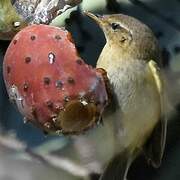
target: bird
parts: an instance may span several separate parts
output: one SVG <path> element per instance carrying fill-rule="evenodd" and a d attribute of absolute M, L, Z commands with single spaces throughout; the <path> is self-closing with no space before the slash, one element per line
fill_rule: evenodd
<path fill-rule="evenodd" d="M 79 164 L 88 169 L 88 172 L 100 173 L 100 180 L 126 180 L 129 169 L 132 163 L 141 153 L 145 154 L 147 161 L 155 167 L 159 167 L 161 163 L 165 147 L 167 123 L 166 112 L 166 93 L 164 80 L 164 76 L 160 68 L 161 57 L 158 42 L 149 27 L 133 17 L 121 14 L 107 15 L 95 15 L 89 12 L 85 14 L 97 22 L 104 33 L 106 39 L 106 43 L 99 57 L 96 65 L 97 69 L 102 69 L 106 71 L 112 96 L 112 101 L 103 114 L 102 120 L 99 125 L 85 133 L 78 135 L 72 137 L 72 145 L 63 153 L 63 157 L 67 156 Z"/>
<path fill-rule="evenodd" d="M 102 30 L 106 39 L 106 43 L 98 59 L 96 68 L 104 69 L 107 73 L 108 78 L 112 95 L 112 102 L 103 114 L 103 118 L 102 126 L 98 126 L 87 133 L 74 138 L 74 145 L 81 157 L 81 162 L 90 170 L 95 171 L 95 173 L 101 173 L 100 180 L 126 180 L 130 166 L 135 159 L 142 153 L 145 155 L 148 163 L 157 168 L 161 163 L 165 147 L 167 124 L 166 105 L 167 97 L 165 85 L 165 76 L 160 68 L 161 62 L 161 54 L 158 42 L 150 28 L 139 20 L 130 16 L 122 14 L 100 15 L 96 15 L 86 11 L 85 14 L 96 22 Z"/>

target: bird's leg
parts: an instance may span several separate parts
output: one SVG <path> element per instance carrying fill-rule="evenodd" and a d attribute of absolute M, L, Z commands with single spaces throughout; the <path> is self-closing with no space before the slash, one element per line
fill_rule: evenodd
<path fill-rule="evenodd" d="M 125 151 L 126 152 L 121 153 L 113 158 L 111 162 L 107 165 L 107 167 L 101 177 L 100 180 L 127 180 L 127 176 L 129 168 L 132 162 L 132 154 L 129 153 Z"/>
<path fill-rule="evenodd" d="M 132 159 L 130 157 L 129 160 L 127 162 L 126 168 L 124 176 L 124 180 L 127 180 L 127 176 L 130 166 L 132 162 Z"/>

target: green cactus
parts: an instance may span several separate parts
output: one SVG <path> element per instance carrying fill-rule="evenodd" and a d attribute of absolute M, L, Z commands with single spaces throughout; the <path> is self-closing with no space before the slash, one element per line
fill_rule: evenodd
<path fill-rule="evenodd" d="M 8 40 L 12 39 L 13 36 L 21 29 L 25 26 L 26 26 L 26 24 L 22 17 L 18 14 L 14 8 L 11 3 L 11 0 L 1 0 L 0 3 L 0 39 L 3 40 Z"/>

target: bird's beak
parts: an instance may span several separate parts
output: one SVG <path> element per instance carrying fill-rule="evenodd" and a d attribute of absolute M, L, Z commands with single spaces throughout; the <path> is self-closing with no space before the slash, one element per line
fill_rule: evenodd
<path fill-rule="evenodd" d="M 105 22 L 104 21 L 104 16 L 99 15 L 95 14 L 97 15 L 91 13 L 87 11 L 86 11 L 83 13 L 92 19 L 93 19 L 102 29 Z"/>
<path fill-rule="evenodd" d="M 96 15 L 86 11 L 86 12 L 83 13 L 92 19 L 97 23 L 104 33 L 106 40 L 107 42 L 109 38 L 109 24 L 107 20 L 107 15 L 102 16 L 104 15 Z"/>

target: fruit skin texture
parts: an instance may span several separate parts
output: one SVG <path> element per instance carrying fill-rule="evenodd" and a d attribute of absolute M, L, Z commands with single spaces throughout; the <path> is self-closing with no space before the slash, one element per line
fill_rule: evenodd
<path fill-rule="evenodd" d="M 25 28 L 16 35 L 10 44 L 5 55 L 3 67 L 3 73 L 6 86 L 10 99 L 16 104 L 20 112 L 24 115 L 26 120 L 31 122 L 42 129 L 47 132 L 55 132 L 59 134 L 79 134 L 92 127 L 100 121 L 102 112 L 108 103 L 108 95 L 106 91 L 105 82 L 103 76 L 106 76 L 101 71 L 97 70 L 86 64 L 84 62 L 78 55 L 76 49 L 69 32 L 63 29 L 56 27 L 44 25 L 32 25 Z"/>

